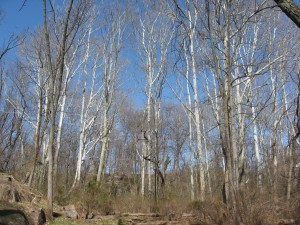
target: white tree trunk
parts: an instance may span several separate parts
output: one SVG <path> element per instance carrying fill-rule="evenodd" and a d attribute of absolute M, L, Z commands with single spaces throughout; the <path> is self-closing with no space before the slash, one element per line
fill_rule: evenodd
<path fill-rule="evenodd" d="M 144 139 L 142 145 L 142 149 L 141 166 L 141 188 L 140 192 L 143 197 L 145 194 L 145 174 L 146 166 L 146 162 L 144 158 L 146 155 L 146 146 L 145 141 Z"/>
<path fill-rule="evenodd" d="M 205 133 L 205 127 L 204 122 L 202 117 L 203 136 L 204 140 L 205 159 L 205 162 L 206 174 L 208 189 L 210 194 L 212 194 L 211 183 L 210 173 L 209 168 L 208 153 L 207 144 L 207 137 Z"/>
<path fill-rule="evenodd" d="M 199 160 L 200 186 L 200 200 L 204 202 L 205 196 L 205 175 L 202 151 L 202 140 L 201 127 L 200 118 L 199 105 L 198 100 L 199 102 L 198 91 L 197 77 L 196 66 L 194 44 L 195 24 L 193 24 L 193 22 L 195 23 L 197 19 L 197 14 L 195 11 L 195 19 L 192 19 L 191 13 L 192 12 L 188 11 L 188 15 L 190 23 L 189 24 L 190 49 L 191 59 L 192 79 L 193 79 L 194 101 L 194 108 L 195 124 L 196 130 L 197 148 Z"/>
<path fill-rule="evenodd" d="M 53 171 L 54 183 L 54 187 L 56 187 L 57 180 L 58 164 L 58 158 L 61 147 L 61 141 L 62 129 L 65 112 L 66 95 L 65 91 L 62 92 L 64 92 L 62 98 L 60 108 L 59 123 L 58 121 L 57 129 L 56 146 L 54 156 L 54 166 Z M 65 83 L 65 85 L 64 90 L 66 90 L 67 83 Z"/>
<path fill-rule="evenodd" d="M 193 123 L 192 116 L 193 118 L 192 111 L 192 103 L 190 91 L 189 74 L 189 61 L 187 53 L 187 51 L 185 43 L 184 44 L 184 49 L 186 65 L 186 72 L 185 76 L 186 80 L 186 85 L 188 97 L 188 110 L 187 115 L 188 113 L 189 132 L 189 144 L 190 164 L 190 189 L 191 201 L 194 201 L 195 199 L 194 171 L 194 158 L 195 152 L 193 146 L 193 136 L 192 121 Z"/>
<path fill-rule="evenodd" d="M 84 111 L 85 107 L 85 95 L 86 81 L 85 81 L 83 89 L 81 105 L 80 125 L 79 146 L 77 157 L 76 169 L 74 181 L 71 189 L 72 189 L 79 184 L 81 177 L 81 169 L 82 163 L 83 157 L 82 159 L 84 147 L 84 141 L 86 125 L 85 123 L 86 121 L 84 115 L 86 112 Z"/>
<path fill-rule="evenodd" d="M 102 178 L 104 172 L 104 168 L 106 159 L 106 156 L 108 148 L 108 137 L 109 133 L 108 124 L 107 118 L 108 110 L 106 103 L 105 104 L 105 111 L 103 117 L 103 123 L 104 135 L 102 139 L 101 153 L 99 166 L 97 176 L 97 182 L 100 182 Z"/>
<path fill-rule="evenodd" d="M 147 110 L 147 133 L 146 131 L 147 139 L 147 153 L 148 157 L 152 158 L 151 139 L 151 109 L 152 85 L 149 85 L 148 95 Z M 151 173 L 152 175 L 151 168 L 151 163 L 152 162 L 148 161 L 148 190 L 151 194 L 152 190 L 152 178 Z"/>
<path fill-rule="evenodd" d="M 257 169 L 257 173 L 258 185 L 260 191 L 262 191 L 262 172 L 261 168 L 262 164 L 260 154 L 259 142 L 258 131 L 258 126 L 256 120 L 256 111 L 254 106 L 252 104 L 251 108 L 252 112 L 253 128 L 253 135 L 254 141 L 255 155 L 257 166 L 256 164 Z"/>

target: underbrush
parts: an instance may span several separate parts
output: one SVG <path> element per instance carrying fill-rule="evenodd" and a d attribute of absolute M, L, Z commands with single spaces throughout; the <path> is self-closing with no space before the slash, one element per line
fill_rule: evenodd
<path fill-rule="evenodd" d="M 101 186 L 95 181 L 91 181 L 85 186 L 79 189 L 74 190 L 69 197 L 68 204 L 74 204 L 82 218 L 89 213 L 105 215 L 123 213 L 158 213 L 163 216 L 166 220 L 183 220 L 183 213 L 192 215 L 197 223 L 205 225 L 217 224 L 220 225 L 224 224 L 264 225 L 300 224 L 300 194 L 295 195 L 288 201 L 283 198 L 273 202 L 271 194 L 255 192 L 248 192 L 246 196 L 242 191 L 236 197 L 236 205 L 225 205 L 220 198 L 208 197 L 206 201 L 190 201 L 189 193 L 182 192 L 182 194 L 176 192 L 171 189 L 165 190 L 159 194 L 158 202 L 154 202 L 154 196 L 148 193 L 143 197 L 135 192 L 128 191 L 121 194 L 115 194 L 109 186 L 104 184 Z"/>
<path fill-rule="evenodd" d="M 239 224 L 248 225 L 295 225 L 300 224 L 300 194 L 289 201 L 282 199 L 276 202 L 259 197 L 248 196 L 244 198 L 240 197 L 235 209 L 232 207 L 224 204 L 220 201 L 216 200 L 209 200 L 204 202 L 198 201 L 191 202 L 187 207 L 187 211 L 197 216 L 197 221 L 204 225 L 217 224 L 234 224 L 241 225 Z"/>
<path fill-rule="evenodd" d="M 81 188 L 78 188 L 74 189 L 67 199 L 64 200 L 64 205 L 70 204 L 74 204 L 75 205 L 80 217 L 84 217 L 86 214 L 91 213 L 95 213 L 103 215 L 107 215 L 113 212 L 112 203 L 108 190 L 104 187 L 99 186 L 96 181 L 90 181 L 87 185 Z"/>
<path fill-rule="evenodd" d="M 196 220 L 201 224 L 205 225 L 216 224 L 220 225 L 223 224 L 234 224 L 233 215 L 232 217 L 231 212 L 224 203 L 215 199 L 210 199 L 212 200 L 204 201 L 194 201 L 187 205 L 187 212 L 188 212 L 196 216 Z"/>
<path fill-rule="evenodd" d="M 46 225 L 111 225 L 116 224 L 112 222 L 114 221 L 103 220 L 95 221 L 80 220 L 76 220 L 60 217 L 58 218 L 57 218 L 52 221 L 47 222 Z"/>
<path fill-rule="evenodd" d="M 258 225 L 263 224 L 263 225 L 286 224 L 300 224 L 300 196 L 295 196 L 295 198 L 288 201 L 284 200 L 286 199 L 281 199 L 277 202 L 271 201 L 259 201 L 259 198 L 257 201 L 250 204 L 243 204 L 243 208 L 240 210 L 245 224 L 254 225 Z"/>

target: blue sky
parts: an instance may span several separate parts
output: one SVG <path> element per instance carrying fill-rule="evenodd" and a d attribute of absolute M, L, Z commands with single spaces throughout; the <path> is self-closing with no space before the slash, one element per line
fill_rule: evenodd
<path fill-rule="evenodd" d="M 8 40 L 11 34 L 23 34 L 21 33 L 27 34 L 26 29 L 31 30 L 41 24 L 43 19 L 43 11 L 42 0 L 26 0 L 24 7 L 22 7 L 24 0 L 0 0 L 0 9 L 4 14 L 1 22 L 0 23 L 0 50 Z M 136 105 L 141 107 L 145 101 L 145 97 L 141 92 L 143 88 L 141 84 L 140 90 L 136 90 L 137 81 L 134 81 L 135 78 L 130 78 L 130 82 L 128 79 L 124 79 L 125 87 L 134 97 Z M 131 62 L 132 64 L 126 71 L 127 75 L 124 77 L 136 77 L 141 80 L 143 79 L 138 68 L 137 62 Z M 138 60 L 134 57 L 132 57 L 131 49 L 127 53 L 123 54 L 132 60 L 130 61 L 134 61 Z M 16 50 L 12 50 L 7 57 L 13 60 L 15 57 Z M 166 85 L 164 95 L 171 95 L 169 88 Z M 300 0 L 293 1 L 300 6 Z"/>
<path fill-rule="evenodd" d="M 12 34 L 20 34 L 25 33 L 26 35 L 26 30 L 35 27 L 42 22 L 43 11 L 42 4 L 42 0 L 27 0 L 25 6 L 21 9 L 23 4 L 23 0 L 0 0 L 0 8 L 4 15 L 0 24 L 0 47 L 3 47 L 4 43 L 8 43 L 7 42 L 9 38 Z M 11 52 L 10 57 L 15 52 Z"/>
<path fill-rule="evenodd" d="M 23 34 L 28 35 L 30 30 L 31 31 L 43 22 L 43 0 L 27 0 L 25 5 L 26 6 L 22 7 L 24 0 L 0 0 L 0 9 L 4 15 L 0 24 L 0 49 L 5 46 L 9 38 L 13 34 Z M 131 66 L 124 71 L 126 74 L 123 78 L 123 89 L 129 94 L 129 98 L 134 98 L 135 106 L 142 107 L 144 101 L 144 97 L 141 93 L 142 90 L 137 90 L 136 85 L 137 81 L 131 77 L 140 77 L 141 73 L 137 71 L 137 67 L 136 63 L 131 62 Z M 6 59 L 14 61 L 16 57 L 17 48 L 15 48 L 6 55 Z M 133 57 L 132 49 L 127 49 L 124 55 L 132 60 L 136 61 L 135 57 Z"/>
<path fill-rule="evenodd" d="M 31 28 L 36 26 L 42 22 L 42 12 L 43 14 L 42 0 L 27 0 L 25 5 L 21 10 L 24 0 L 0 0 L 0 8 L 4 14 L 3 19 L 0 24 L 0 44 L 3 45 L 4 41 L 7 41 L 9 37 L 13 32 L 17 34 L 26 31 L 26 28 Z M 300 0 L 294 0 L 294 2 L 300 6 Z"/>
<path fill-rule="evenodd" d="M 37 25 L 42 22 L 42 12 L 43 14 L 42 1 L 40 0 L 27 0 L 25 6 L 21 9 L 24 0 L 0 0 L 0 7 L 4 14 L 4 17 L 2 21 L 0 26 L 1 40 L 8 38 L 11 33 L 17 33 L 25 31 L 26 28 L 31 28 Z"/>

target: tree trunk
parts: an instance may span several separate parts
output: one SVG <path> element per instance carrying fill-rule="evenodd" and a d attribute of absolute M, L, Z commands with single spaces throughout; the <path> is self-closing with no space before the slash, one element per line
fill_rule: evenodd
<path fill-rule="evenodd" d="M 54 89 L 55 75 L 52 66 L 51 54 L 50 45 L 50 41 L 47 22 L 47 9 L 46 4 L 47 6 L 46 0 L 44 0 L 44 33 L 46 41 L 46 60 L 48 68 L 49 80 L 49 100 L 48 98 L 50 105 L 50 129 L 49 136 L 48 157 L 48 177 L 47 198 L 47 205 L 50 216 L 52 219 L 53 207 L 53 149 L 53 145 L 55 126 L 55 116 L 54 93 Z"/>
<path fill-rule="evenodd" d="M 204 142 L 205 158 L 205 163 L 206 173 L 206 177 L 208 188 L 209 193 L 211 196 L 212 192 L 211 185 L 211 181 L 209 167 L 208 155 L 207 142 L 207 137 L 205 133 L 206 133 L 205 131 L 205 127 L 204 122 L 202 117 L 203 134 Z"/>
<path fill-rule="evenodd" d="M 63 94 L 60 108 L 60 112 L 58 125 L 57 130 L 56 145 L 54 157 L 53 177 L 54 183 L 54 190 L 56 190 L 57 185 L 57 181 L 58 163 L 58 158 L 60 151 L 61 145 L 61 141 L 62 129 L 65 112 L 66 94 L 64 90 L 64 94 Z M 66 89 L 67 82 L 66 81 L 64 89 Z"/>
<path fill-rule="evenodd" d="M 200 200 L 203 201 L 205 200 L 205 173 L 204 169 L 205 169 L 203 161 L 202 146 L 201 121 L 200 123 L 200 121 L 199 102 L 198 104 L 199 99 L 198 92 L 197 75 L 196 68 L 194 44 L 194 42 L 195 26 L 193 25 L 192 21 L 195 23 L 197 19 L 197 16 L 195 15 L 196 18 L 193 21 L 190 10 L 189 12 L 188 10 L 188 15 L 190 23 L 189 24 L 189 32 L 190 46 L 191 62 L 193 82 L 194 98 L 194 110 L 195 122 L 196 130 L 197 148 L 199 160 L 200 185 Z"/>
<path fill-rule="evenodd" d="M 87 74 L 84 75 L 86 75 L 85 78 L 82 91 L 81 107 L 80 118 L 80 126 L 79 145 L 77 157 L 76 170 L 73 184 L 71 188 L 71 190 L 79 185 L 81 178 L 81 171 L 83 156 L 83 152 L 85 147 L 85 143 L 84 143 L 86 128 L 87 112 L 88 108 L 85 112 L 85 108 L 87 108 L 85 99 L 86 98 L 85 94 L 86 92 Z M 88 53 L 88 49 L 90 48 L 87 48 L 87 55 Z M 88 57 L 86 55 L 86 61 Z M 86 65 L 87 61 L 86 63 L 85 61 L 85 67 Z M 86 71 L 86 68 L 83 70 Z"/>
<path fill-rule="evenodd" d="M 50 107 L 51 111 L 50 122 L 49 141 L 48 150 L 48 175 L 47 202 L 48 209 L 51 216 L 52 216 L 53 210 L 53 158 L 54 142 L 55 122 L 55 115 L 54 111 L 56 110 L 54 106 L 54 102 L 52 101 L 51 100 Z"/>
<path fill-rule="evenodd" d="M 255 151 L 256 164 L 257 182 L 258 187 L 261 192 L 262 190 L 262 174 L 261 163 L 262 165 L 260 154 L 259 142 L 258 133 L 258 128 L 256 120 L 256 111 L 254 106 L 252 104 L 251 108 L 252 112 L 253 128 L 254 147 Z"/>
<path fill-rule="evenodd" d="M 147 154 L 150 160 L 148 162 L 148 190 L 151 194 L 152 190 L 152 186 L 151 171 L 151 163 L 150 161 L 152 157 L 151 141 L 152 143 L 151 136 L 151 108 L 152 90 L 152 84 L 150 83 L 148 91 L 147 111 L 147 129 L 146 133 L 147 137 Z M 149 71 L 151 70 L 150 68 Z M 152 82 L 151 80 L 150 82 Z"/>
<path fill-rule="evenodd" d="M 102 141 L 101 152 L 100 161 L 98 169 L 97 177 L 97 181 L 99 184 L 102 178 L 104 172 L 105 173 L 104 169 L 106 158 L 106 156 L 108 148 L 108 138 L 109 132 L 107 119 L 108 115 L 108 112 L 107 103 L 105 103 L 104 110 L 103 120 L 104 134 Z"/>
<path fill-rule="evenodd" d="M 40 132 L 42 116 L 42 90 L 43 89 L 39 88 L 39 100 L 38 105 L 37 120 L 35 134 L 34 152 L 35 153 L 32 168 L 29 179 L 28 184 L 31 188 L 32 185 L 34 176 L 36 170 L 37 162 L 39 157 L 39 153 L 40 149 L 39 150 L 40 144 Z"/>
<path fill-rule="evenodd" d="M 289 160 L 288 175 L 287 188 L 287 192 L 286 196 L 288 201 L 290 199 L 293 185 L 293 179 L 292 181 L 293 175 L 293 170 L 295 163 L 295 152 L 296 140 L 293 138 L 292 137 L 291 143 L 289 147 Z"/>
<path fill-rule="evenodd" d="M 228 0 L 226 0 L 224 4 L 226 27 L 224 43 L 225 61 L 224 89 L 223 98 L 224 121 L 225 131 L 225 163 L 226 167 L 225 176 L 225 181 L 227 180 L 227 185 L 225 182 L 225 187 L 227 186 L 226 197 L 228 204 L 234 208 L 236 213 L 236 193 L 238 192 L 237 177 L 238 179 L 237 162 L 237 156 L 235 128 L 234 125 L 234 108 L 232 90 L 232 66 L 231 59 L 230 36 L 230 32 L 231 2 Z"/>
<path fill-rule="evenodd" d="M 195 154 L 193 146 L 193 135 L 192 122 L 192 118 L 193 116 L 191 111 L 192 109 L 192 104 L 190 91 L 189 74 L 189 62 L 188 58 L 187 51 L 185 44 L 184 45 L 184 49 L 186 64 L 187 69 L 186 70 L 186 74 L 185 74 L 188 97 L 188 110 L 187 115 L 188 113 L 189 132 L 189 144 L 190 164 L 190 189 L 191 201 L 194 201 L 195 199 L 194 171 L 194 154 Z"/>
<path fill-rule="evenodd" d="M 145 174 L 146 166 L 146 162 L 144 158 L 145 156 L 146 158 L 146 146 L 145 139 L 142 143 L 142 149 L 141 166 L 141 194 L 144 198 L 145 192 Z"/>
<path fill-rule="evenodd" d="M 274 0 L 277 4 L 280 9 L 298 26 L 299 29 L 300 27 L 300 9 L 298 5 L 292 0 Z"/>
<path fill-rule="evenodd" d="M 62 79 L 64 71 L 64 68 L 66 49 L 68 33 L 68 26 L 71 12 L 73 5 L 73 0 L 70 0 L 68 5 L 66 18 L 63 25 L 63 29 L 62 38 L 60 43 L 59 56 L 58 64 L 55 66 L 52 64 L 55 60 L 52 61 L 51 48 L 49 32 L 47 22 L 47 2 L 48 1 L 44 0 L 44 31 L 46 50 L 45 52 L 46 56 L 46 64 L 47 71 L 49 75 L 49 88 L 50 120 L 49 142 L 48 151 L 48 192 L 47 196 L 48 208 L 50 216 L 52 217 L 53 209 L 53 167 L 54 159 L 53 159 L 55 131 L 56 128 L 55 123 L 59 98 L 61 90 L 62 84 Z"/>
<path fill-rule="evenodd" d="M 158 187 L 159 179 L 158 181 L 159 163 L 159 139 L 158 135 L 159 121 L 159 100 L 155 100 L 157 101 L 154 104 L 154 135 L 155 133 L 154 140 L 154 146 L 155 150 L 154 154 L 155 154 L 154 160 L 155 166 L 155 178 L 154 176 L 155 182 L 155 187 L 154 193 L 156 206 L 158 203 Z"/>

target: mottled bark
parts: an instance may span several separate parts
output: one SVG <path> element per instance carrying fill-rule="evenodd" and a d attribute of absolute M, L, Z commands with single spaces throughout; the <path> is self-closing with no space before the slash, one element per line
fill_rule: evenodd
<path fill-rule="evenodd" d="M 292 0 L 274 0 L 277 4 L 280 9 L 298 26 L 299 29 L 300 27 L 300 7 Z"/>

